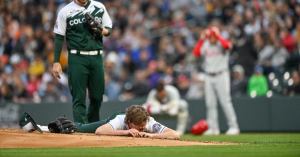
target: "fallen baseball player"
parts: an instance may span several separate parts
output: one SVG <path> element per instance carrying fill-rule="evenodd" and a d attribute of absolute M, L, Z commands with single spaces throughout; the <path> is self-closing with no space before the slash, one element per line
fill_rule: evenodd
<path fill-rule="evenodd" d="M 176 131 L 165 126 L 156 121 L 153 117 L 150 117 L 148 113 L 142 106 L 138 105 L 132 105 L 126 109 L 126 113 L 115 114 L 111 116 L 106 119 L 91 123 L 84 124 L 80 123 L 75 123 L 65 117 L 60 117 L 55 120 L 51 122 L 46 126 L 38 125 L 34 120 L 28 113 L 24 113 L 24 114 L 20 120 L 20 125 L 22 129 L 28 132 L 37 131 L 41 132 L 61 133 L 68 134 L 76 132 L 89 133 L 94 133 L 97 135 L 123 136 L 142 137 L 148 138 L 167 139 L 179 139 L 180 135 Z"/>

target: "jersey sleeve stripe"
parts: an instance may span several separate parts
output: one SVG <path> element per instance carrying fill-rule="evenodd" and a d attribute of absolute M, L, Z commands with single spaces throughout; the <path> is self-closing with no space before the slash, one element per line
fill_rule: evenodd
<path fill-rule="evenodd" d="M 166 127 L 163 127 L 159 133 L 162 133 Z"/>

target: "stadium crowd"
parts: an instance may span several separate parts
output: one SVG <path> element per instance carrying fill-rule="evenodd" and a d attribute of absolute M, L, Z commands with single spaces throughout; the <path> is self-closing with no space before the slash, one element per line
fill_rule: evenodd
<path fill-rule="evenodd" d="M 105 94 L 106 100 L 126 100 L 138 97 L 145 97 L 152 88 L 162 79 L 169 84 L 175 85 L 179 90 L 182 97 L 189 99 L 198 99 L 203 97 L 203 75 L 201 67 L 201 60 L 193 57 L 192 50 L 199 37 L 200 32 L 209 26 L 214 25 L 220 28 L 222 36 L 229 39 L 233 42 L 230 59 L 230 64 L 232 75 L 232 96 L 248 95 L 252 97 L 260 96 L 285 95 L 291 96 L 300 93 L 300 4 L 300 0 L 291 0 L 287 1 L 275 0 L 187 0 L 102 0 L 110 14 L 112 18 L 114 26 L 111 36 L 104 39 L 105 49 L 106 90 Z M 53 37 L 53 28 L 58 10 L 71 0 L 1 0 L 0 6 L 0 101 L 11 101 L 19 103 L 38 102 L 71 101 L 67 83 L 67 49 L 63 50 L 61 61 L 65 73 L 60 80 L 54 79 L 51 74 L 51 68 L 53 61 L 54 50 Z"/>

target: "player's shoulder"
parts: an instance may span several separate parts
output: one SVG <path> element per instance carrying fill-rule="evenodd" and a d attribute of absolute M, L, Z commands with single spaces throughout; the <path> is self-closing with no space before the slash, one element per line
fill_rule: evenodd
<path fill-rule="evenodd" d="M 120 125 L 124 123 L 125 121 L 125 114 L 120 114 L 116 115 L 112 118 L 109 120 L 109 123 L 117 124 Z"/>
<path fill-rule="evenodd" d="M 115 119 L 117 119 L 121 121 L 125 120 L 125 116 L 126 118 L 125 114 L 119 114 L 117 115 L 116 115 Z"/>
<path fill-rule="evenodd" d="M 178 91 L 176 87 L 172 85 L 166 85 L 165 87 L 166 91 Z"/>
<path fill-rule="evenodd" d="M 156 124 L 156 120 L 152 117 L 150 115 L 146 124 L 146 128 L 149 129 L 151 129 L 154 124 L 155 122 Z"/>
<path fill-rule="evenodd" d="M 147 131 L 151 132 L 152 133 L 158 133 L 162 132 L 162 131 L 165 127 L 165 126 L 156 121 L 153 117 L 149 117 L 146 127 Z"/>
<path fill-rule="evenodd" d="M 157 121 L 153 118 L 153 117 L 149 116 L 148 121 L 148 123 L 152 123 Z"/>
<path fill-rule="evenodd" d="M 69 3 L 62 7 L 61 8 L 58 12 L 58 14 L 64 14 L 64 15 L 71 10 L 75 8 L 73 7 L 76 7 L 75 2 L 73 1 Z"/>

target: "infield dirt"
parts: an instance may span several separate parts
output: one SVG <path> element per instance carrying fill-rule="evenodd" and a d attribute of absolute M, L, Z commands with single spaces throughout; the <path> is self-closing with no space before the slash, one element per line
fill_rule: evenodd
<path fill-rule="evenodd" d="M 94 134 L 79 133 L 71 134 L 66 134 L 42 133 L 35 132 L 29 133 L 24 131 L 20 129 L 0 129 L 0 148 L 56 148 L 79 147 L 122 147 L 145 146 L 182 146 L 205 145 L 230 145 L 231 143 L 206 142 L 196 142 L 190 141 L 172 140 L 158 139 L 140 138 L 113 136 L 98 136 Z"/>

